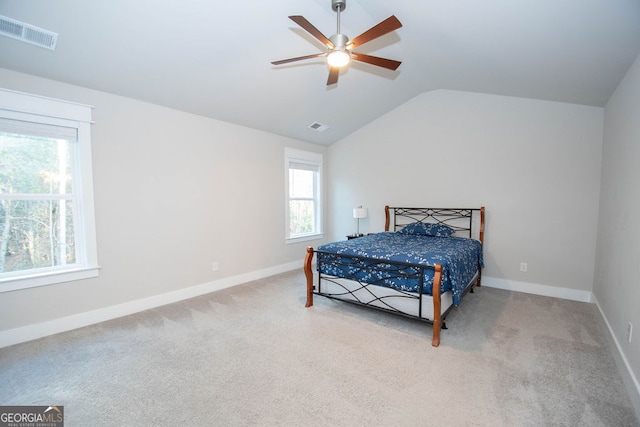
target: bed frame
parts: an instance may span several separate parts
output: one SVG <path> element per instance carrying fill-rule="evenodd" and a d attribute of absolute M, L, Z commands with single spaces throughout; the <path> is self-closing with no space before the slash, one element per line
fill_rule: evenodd
<path fill-rule="evenodd" d="M 433 325 L 432 345 L 436 347 L 440 344 L 440 329 L 447 329 L 444 320 L 453 306 L 449 301 L 443 308 L 441 290 L 442 268 L 440 264 L 429 266 L 376 259 L 358 256 L 335 256 L 329 252 L 317 251 L 308 246 L 304 262 L 304 270 L 306 278 L 306 307 L 313 306 L 313 294 L 369 307 L 421 320 Z M 445 224 L 455 230 L 454 236 L 474 238 L 483 243 L 484 237 L 485 208 L 410 208 L 385 206 L 385 231 L 390 231 L 391 219 L 393 215 L 393 231 L 397 231 L 409 224 L 417 222 Z M 362 270 L 384 270 L 387 275 L 420 279 L 420 293 L 410 293 L 359 281 L 354 277 L 338 278 L 320 273 L 318 267 L 317 280 L 318 287 L 314 286 L 314 276 L 312 268 L 314 253 L 322 254 L 326 262 L 356 267 Z M 421 289 L 426 269 L 434 270 L 432 295 L 423 294 Z M 464 293 L 473 292 L 473 284 L 481 286 L 481 268 L 466 287 Z M 400 308 L 390 301 L 404 301 L 416 306 L 417 312 L 409 311 Z M 322 283 L 339 290 L 338 292 L 322 292 Z M 423 304 L 429 308 L 424 310 Z"/>

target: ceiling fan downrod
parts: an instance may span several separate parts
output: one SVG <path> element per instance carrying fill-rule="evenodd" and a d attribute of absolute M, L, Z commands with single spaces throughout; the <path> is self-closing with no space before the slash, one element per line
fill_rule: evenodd
<path fill-rule="evenodd" d="M 334 44 L 333 51 L 343 51 L 346 49 L 346 45 L 349 40 L 348 36 L 341 33 L 340 16 L 340 12 L 346 8 L 346 0 L 332 0 L 332 9 L 337 12 L 337 30 L 335 34 L 328 38 Z"/>
<path fill-rule="evenodd" d="M 337 12 L 337 31 L 335 31 L 339 34 L 341 33 L 340 28 L 340 12 L 345 10 L 346 6 L 346 0 L 332 0 L 332 9 Z"/>

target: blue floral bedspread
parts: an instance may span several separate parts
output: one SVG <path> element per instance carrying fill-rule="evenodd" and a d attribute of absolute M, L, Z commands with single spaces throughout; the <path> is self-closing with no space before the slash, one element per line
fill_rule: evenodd
<path fill-rule="evenodd" d="M 396 232 L 383 232 L 349 240 L 330 243 L 317 247 L 318 251 L 344 255 L 353 255 L 363 257 L 429 266 L 442 265 L 442 275 L 441 292 L 452 291 L 454 305 L 458 306 L 465 288 L 480 268 L 484 267 L 481 243 L 474 239 L 455 237 L 437 237 L 405 234 Z M 318 268 L 321 273 L 338 277 L 345 277 L 367 283 L 388 286 L 402 291 L 419 293 L 419 280 L 387 275 L 385 272 L 374 273 L 354 267 L 345 275 L 344 265 L 340 266 L 328 260 L 332 257 L 318 252 Z M 424 269 L 423 293 L 432 295 L 434 269 Z"/>

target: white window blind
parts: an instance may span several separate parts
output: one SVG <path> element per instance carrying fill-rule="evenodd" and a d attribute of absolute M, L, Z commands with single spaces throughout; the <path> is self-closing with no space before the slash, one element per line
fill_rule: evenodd
<path fill-rule="evenodd" d="M 6 133 L 20 135 L 26 135 L 38 137 L 42 137 L 56 139 L 63 139 L 72 142 L 77 142 L 78 138 L 77 128 L 73 128 L 54 125 L 43 123 L 39 123 L 20 120 L 9 119 L 0 117 L 0 133 Z"/>
<path fill-rule="evenodd" d="M 305 163 L 301 163 L 296 161 L 290 161 L 289 164 L 289 168 L 293 169 L 304 170 L 315 172 L 319 172 L 319 168 L 318 164 Z"/>

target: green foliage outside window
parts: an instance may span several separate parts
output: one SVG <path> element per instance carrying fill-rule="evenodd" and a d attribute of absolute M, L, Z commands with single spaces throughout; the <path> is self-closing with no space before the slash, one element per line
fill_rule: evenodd
<path fill-rule="evenodd" d="M 0 133 L 0 273 L 65 265 L 76 262 L 74 232 L 71 169 L 73 160 L 70 142 L 56 139 Z"/>

